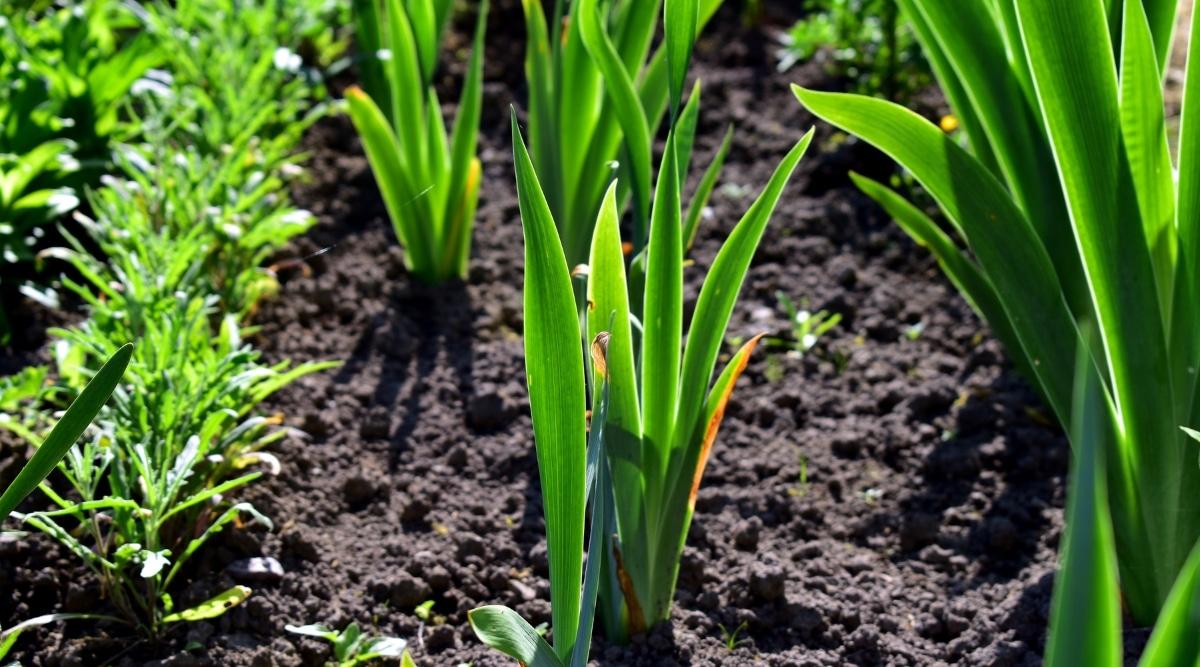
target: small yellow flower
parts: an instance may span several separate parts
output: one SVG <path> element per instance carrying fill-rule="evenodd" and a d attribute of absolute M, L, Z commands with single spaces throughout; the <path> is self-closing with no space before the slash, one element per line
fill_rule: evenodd
<path fill-rule="evenodd" d="M 949 114 L 942 117 L 939 123 L 940 128 L 946 133 L 950 133 L 959 128 L 959 120 L 953 114 Z"/>

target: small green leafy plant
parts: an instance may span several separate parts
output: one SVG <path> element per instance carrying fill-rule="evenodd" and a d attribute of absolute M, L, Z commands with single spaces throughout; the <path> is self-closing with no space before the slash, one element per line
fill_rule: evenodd
<path fill-rule="evenodd" d="M 946 274 L 989 323 L 1020 369 L 1035 385 L 1063 425 L 1071 424 L 1074 350 L 1082 343 L 1089 352 L 1084 366 L 1104 392 L 1108 417 L 1102 442 L 1121 586 L 1130 612 L 1137 624 L 1152 625 L 1200 536 L 1200 478 L 1195 445 L 1178 427 L 1200 423 L 1200 337 L 1195 336 L 1200 310 L 1200 74 L 1194 41 L 1189 60 L 1176 158 L 1169 147 L 1163 100 L 1163 81 L 1176 11 L 1176 0 L 1132 0 L 1121 2 L 898 0 L 911 21 L 968 140 L 969 152 L 935 125 L 898 106 L 871 98 L 794 89 L 811 112 L 878 147 L 908 169 L 938 204 L 950 225 L 948 231 L 883 184 L 854 175 L 857 185 L 882 204 L 908 233 L 933 252 Z M 1080 341 L 1080 326 L 1093 321 L 1100 333 L 1089 341 Z"/>
<path fill-rule="evenodd" d="M 396 234 L 404 248 L 408 269 L 422 281 L 435 284 L 466 276 L 475 213 L 481 181 L 481 163 L 475 155 L 482 98 L 483 39 L 486 25 L 487 1 L 481 2 L 470 60 L 452 133 L 447 133 L 433 83 L 439 46 L 453 3 L 449 0 L 356 0 L 355 7 L 358 36 L 368 55 L 363 67 L 367 92 L 353 86 L 346 93 L 350 116 L 360 136 Z"/>
<path fill-rule="evenodd" d="M 722 643 L 728 652 L 732 652 L 741 646 L 751 641 L 749 638 L 745 637 L 738 638 L 741 633 L 748 625 L 748 621 L 743 621 L 735 627 L 731 631 L 722 624 L 718 624 L 718 629 L 720 630 Z"/>
<path fill-rule="evenodd" d="M 383 636 L 374 636 L 363 634 L 356 622 L 352 622 L 341 632 L 323 625 L 317 624 L 300 626 L 286 625 L 285 629 L 292 633 L 324 640 L 332 645 L 334 659 L 326 664 L 330 667 L 354 667 L 376 661 L 395 658 L 399 660 L 402 667 L 416 667 L 407 649 L 407 642 L 399 638 Z"/>
<path fill-rule="evenodd" d="M 150 35 L 144 33 L 126 34 L 139 25 L 134 10 L 122 4 L 105 0 L 85 0 L 70 7 L 43 12 L 19 10 L 0 20 L 0 75 L 7 83 L 0 91 L 0 152 L 23 154 L 52 139 L 70 139 L 83 176 L 99 176 L 108 162 L 109 137 L 119 131 L 119 110 L 131 87 L 151 68 L 161 63 L 163 55 Z"/>
<path fill-rule="evenodd" d="M 782 309 L 787 313 L 792 335 L 792 340 L 782 340 L 777 338 L 767 339 L 770 343 L 776 346 L 787 346 L 793 354 L 800 356 L 812 349 L 823 335 L 838 325 L 841 320 L 841 315 L 836 313 L 831 314 L 824 310 L 812 313 L 807 310 L 798 308 L 789 296 L 781 291 L 776 291 L 776 297 Z"/>
<path fill-rule="evenodd" d="M 850 80 L 856 92 L 864 94 L 878 94 L 891 99 L 905 98 L 931 83 L 929 68 L 911 28 L 902 16 L 896 0 L 807 0 L 805 6 L 808 13 L 781 36 L 781 46 L 778 53 L 780 71 L 786 71 L 798 63 L 813 59 L 824 62 L 830 74 Z"/>

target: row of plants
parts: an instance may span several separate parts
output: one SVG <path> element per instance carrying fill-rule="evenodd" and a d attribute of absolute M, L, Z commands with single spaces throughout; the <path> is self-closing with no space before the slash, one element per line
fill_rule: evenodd
<path fill-rule="evenodd" d="M 37 260 L 64 271 L 61 287 L 85 305 L 86 318 L 77 326 L 52 330 L 53 369 L 29 368 L 0 387 L 5 426 L 38 448 L 30 467 L 43 477 L 55 433 L 42 440 L 59 406 L 82 403 L 103 362 L 112 357 L 127 365 L 109 400 L 79 441 L 39 490 L 52 509 L 12 513 L 28 529 L 44 532 L 81 560 L 97 579 L 112 611 L 82 616 L 128 626 L 136 636 L 155 638 L 173 624 L 215 617 L 250 596 L 250 589 L 238 585 L 208 600 L 175 601 L 172 595 L 188 574 L 187 563 L 212 537 L 231 524 L 271 526 L 270 519 L 239 498 L 245 486 L 280 466 L 263 448 L 289 435 L 280 416 L 262 414 L 261 401 L 299 377 L 331 367 L 332 363 L 266 364 L 249 340 L 256 331 L 248 319 L 260 301 L 277 290 L 277 276 L 266 260 L 316 221 L 290 203 L 288 188 L 301 174 L 299 144 L 303 132 L 331 109 L 318 73 L 340 56 L 345 40 L 330 39 L 325 26 L 338 24 L 341 9 L 324 0 L 289 3 L 194 0 L 120 6 L 131 13 L 131 34 L 113 37 L 121 43 L 153 44 L 157 67 L 136 76 L 111 124 L 117 137 L 101 187 L 86 189 L 86 204 L 60 232 L 65 244 L 40 251 Z M 80 616 L 52 613 L 0 633 L 1 656 L 25 627 Z M 49 289 L 29 293 L 52 305 L 63 296 Z M 97 1 L 88 6 L 101 14 L 117 4 Z"/>

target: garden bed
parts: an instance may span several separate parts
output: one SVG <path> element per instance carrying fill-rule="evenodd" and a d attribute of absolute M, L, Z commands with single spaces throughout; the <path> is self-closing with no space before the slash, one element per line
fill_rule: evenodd
<path fill-rule="evenodd" d="M 939 273 L 935 263 L 847 181 L 847 168 L 886 176 L 888 162 L 820 125 L 814 146 L 782 199 L 750 273 L 730 329 L 733 337 L 790 331 L 777 291 L 808 307 L 842 314 L 842 323 L 801 359 L 779 347 L 760 347 L 735 393 L 704 480 L 682 564 L 674 622 L 624 648 L 598 643 L 592 658 L 601 665 L 929 665 L 934 664 L 1013 665 L 1040 664 L 1059 538 L 1067 442 L 966 303 Z M 522 241 L 511 164 L 508 106 L 522 106 L 520 11 L 504 3 L 492 11 L 481 141 L 484 178 L 469 279 L 437 289 L 410 280 L 355 134 L 345 118 L 326 118 L 308 137 L 310 183 L 295 194 L 321 221 L 287 256 L 329 252 L 283 270 L 283 291 L 257 314 L 258 342 L 270 360 L 342 360 L 341 368 L 303 378 L 266 404 L 302 432 L 275 447 L 283 471 L 248 491 L 249 500 L 275 522 L 275 530 L 228 530 L 195 561 L 190 585 L 176 599 L 199 602 L 237 582 L 254 587 L 252 599 L 217 619 L 181 627 L 161 644 L 131 643 L 121 629 L 76 622 L 26 634 L 16 658 L 31 666 L 114 664 L 318 665 L 327 657 L 327 645 L 286 633 L 285 624 L 358 624 L 409 640 L 418 665 L 509 664 L 474 638 L 465 612 L 483 603 L 507 603 L 535 624 L 549 621 L 547 562 L 521 346 Z M 733 150 L 697 241 L 685 299 L 694 300 L 702 270 L 782 155 L 814 121 L 795 101 L 787 85 L 834 86 L 815 65 L 777 73 L 768 26 L 742 29 L 728 10 L 699 41 L 692 75 L 704 81 L 697 155 L 705 164 L 729 122 L 737 126 Z M 41 537 L 0 543 L 1 578 L 12 599 L 0 601 L 2 625 L 45 612 L 94 610 L 100 595 L 69 555 Z M 283 576 L 239 573 L 245 558 L 277 558 Z M 414 611 L 428 599 L 435 603 L 424 621 Z"/>

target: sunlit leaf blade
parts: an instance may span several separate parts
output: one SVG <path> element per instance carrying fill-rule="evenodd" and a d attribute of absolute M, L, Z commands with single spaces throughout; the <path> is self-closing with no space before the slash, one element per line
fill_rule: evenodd
<path fill-rule="evenodd" d="M 1139 663 L 1140 667 L 1195 667 L 1200 664 L 1200 542 L 1198 542 L 1181 571 L 1160 613 L 1156 624 Z"/>
<path fill-rule="evenodd" d="M 679 396 L 679 377 L 683 312 L 682 229 L 674 137 L 668 136 L 657 182 L 647 255 L 647 265 L 644 302 L 642 349 L 640 360 L 644 432 L 643 445 L 643 469 L 648 481 L 647 519 L 653 524 L 656 520 L 657 495 L 672 446 L 671 442 Z"/>
<path fill-rule="evenodd" d="M 507 607 L 496 605 L 490 605 L 477 608 L 468 612 L 468 619 L 477 637 L 486 645 L 518 661 L 527 667 L 562 667 L 563 664 L 549 644 L 517 613 Z"/>
<path fill-rule="evenodd" d="M 22 500 L 29 495 L 54 468 L 76 442 L 99 412 L 121 380 L 128 365 L 133 351 L 133 344 L 126 344 L 113 355 L 87 384 L 17 476 L 0 497 L 0 521 L 6 519 Z"/>
<path fill-rule="evenodd" d="M 1112 430 L 1104 422 L 1110 418 L 1102 388 L 1093 374 L 1085 370 L 1091 363 L 1084 348 L 1078 355 L 1079 375 L 1075 400 L 1075 422 L 1072 429 L 1075 452 L 1065 519 L 1066 525 L 1059 571 L 1055 585 L 1045 663 L 1047 667 L 1106 666 L 1116 667 L 1122 664 L 1121 612 L 1115 547 L 1106 491 L 1104 453 L 1111 445 L 1106 442 Z"/>
<path fill-rule="evenodd" d="M 1142 0 L 1140 4 L 1144 6 L 1153 35 L 1154 46 L 1157 57 L 1157 64 L 1160 71 L 1165 71 L 1174 44 L 1173 39 L 1178 8 L 1177 6 L 1178 0 Z"/>
<path fill-rule="evenodd" d="M 424 130 L 426 126 L 423 107 L 426 87 L 421 68 L 419 50 L 405 6 L 405 0 L 385 0 L 390 56 L 385 65 L 391 86 L 392 119 L 400 144 L 412 157 L 403 163 L 417 183 L 425 181 Z"/>
<path fill-rule="evenodd" d="M 525 240 L 525 283 L 524 292 L 526 371 L 544 507 L 550 563 L 552 617 L 557 656 L 564 659 L 571 654 L 580 615 L 580 587 L 583 565 L 585 498 L 585 400 L 582 350 L 578 336 L 565 334 L 579 329 L 569 270 L 551 215 L 513 114 L 512 133 L 518 194 Z"/>
<path fill-rule="evenodd" d="M 588 305 L 588 338 L 595 339 L 601 332 L 608 331 L 606 362 L 610 400 L 608 412 L 606 445 L 611 463 L 614 494 L 619 498 L 617 522 L 622 535 L 626 535 L 632 559 L 644 557 L 646 534 L 643 500 L 645 489 L 642 474 L 642 427 L 639 386 L 637 381 L 624 255 L 620 238 L 615 183 L 605 196 L 592 240 L 587 291 Z"/>
<path fill-rule="evenodd" d="M 1171 351 L 1179 377 L 1177 399 L 1182 406 L 1181 413 L 1189 416 L 1188 423 L 1195 423 L 1195 416 L 1200 413 L 1195 403 L 1198 374 L 1194 372 L 1200 362 L 1200 337 L 1196 336 L 1198 292 L 1197 287 L 1200 283 L 1200 180 L 1200 44 L 1192 39 L 1189 44 L 1177 149 L 1176 226 L 1178 230 L 1178 263 L 1175 281 L 1175 296 L 1171 324 Z M 1200 33 L 1200 12 L 1193 12 L 1189 35 Z"/>
<path fill-rule="evenodd" d="M 858 96 L 810 91 L 794 86 L 793 90 L 804 105 L 817 116 L 860 137 L 886 153 L 911 172 L 963 234 L 1001 299 L 1030 367 L 1034 369 L 1057 416 L 1069 420 L 1076 336 L 1062 334 L 1076 329 L 1058 282 L 1051 259 L 1031 226 L 993 176 L 940 129 L 910 111 L 892 103 Z"/>
<path fill-rule="evenodd" d="M 181 622 L 195 622 L 219 617 L 232 608 L 240 604 L 250 597 L 252 590 L 245 586 L 237 585 L 214 597 L 191 608 L 164 617 L 162 623 L 167 624 Z"/>
<path fill-rule="evenodd" d="M 383 24 L 380 17 L 378 0 L 352 0 L 352 11 L 355 22 L 355 41 L 359 51 L 358 69 L 366 91 L 375 99 L 390 99 L 390 94 L 384 72 L 384 66 L 378 55 L 383 46 L 383 36 L 380 30 Z M 390 114 L 390 103 L 387 110 Z"/>
<path fill-rule="evenodd" d="M 1109 470 L 1121 479 L 1136 477 L 1143 526 L 1150 541 L 1136 550 L 1121 550 L 1124 577 L 1146 572 L 1150 583 L 1125 586 L 1127 602 L 1137 619 L 1151 619 L 1167 593 L 1192 544 L 1189 538 L 1185 547 L 1182 538 L 1200 534 L 1196 515 L 1181 511 L 1180 438 L 1176 430 L 1170 368 L 1166 355 L 1166 334 L 1143 224 L 1128 224 L 1138 216 L 1137 202 L 1122 145 L 1115 64 L 1103 9 L 1096 3 L 1062 3 L 1051 0 L 1017 0 L 1018 16 L 1033 77 L 1079 247 L 1100 326 L 1095 354 L 1104 354 L 1111 377 L 1109 388 L 1122 418 L 1117 453 L 1106 459 Z"/>
<path fill-rule="evenodd" d="M 611 517 L 613 510 L 613 491 L 607 447 L 607 431 L 610 400 L 609 385 L 606 374 L 599 367 L 607 368 L 607 345 L 599 343 L 608 334 L 601 334 L 592 347 L 596 367 L 593 408 L 589 428 L 587 459 L 587 490 L 590 526 L 584 576 L 579 627 L 569 664 L 573 667 L 585 667 L 589 655 L 603 566 L 608 558 L 605 546 L 610 538 L 606 533 L 612 524 Z"/>
<path fill-rule="evenodd" d="M 417 50 L 421 75 L 424 82 L 431 83 L 437 62 L 438 41 L 440 36 L 438 32 L 438 20 L 431 0 L 406 0 L 405 5 Z"/>
<path fill-rule="evenodd" d="M 680 101 L 694 42 L 696 36 L 699 17 L 697 0 L 664 0 L 664 38 L 669 75 L 669 95 L 668 106 L 673 119 Z"/>
<path fill-rule="evenodd" d="M 684 191 L 690 166 L 695 136 L 698 125 L 701 87 L 700 82 L 696 81 L 687 102 L 680 113 L 675 125 L 672 129 L 675 137 L 675 143 L 680 192 Z"/>
<path fill-rule="evenodd" d="M 738 380 L 747 367 L 750 358 L 763 336 L 759 334 L 744 344 L 732 358 L 714 384 L 706 403 L 702 434 L 698 432 L 692 439 L 700 442 L 699 453 L 694 465 L 695 469 L 688 493 L 688 514 L 693 511 L 700 484 L 725 412 L 726 407 Z M 682 542 L 678 547 L 682 549 Z M 687 462 L 685 467 L 691 463 Z"/>
<path fill-rule="evenodd" d="M 998 177 L 1002 177 L 998 161 L 979 114 L 962 81 L 957 76 L 953 58 L 939 42 L 936 31 L 920 10 L 926 5 L 916 5 L 917 0 L 896 0 L 909 20 L 915 35 L 947 101 L 954 110 L 956 119 L 967 137 L 971 150 L 984 166 Z"/>
<path fill-rule="evenodd" d="M 679 414 L 673 447 L 682 447 L 692 435 L 701 412 L 733 308 L 754 254 L 783 191 L 808 147 L 814 134 L 810 129 L 785 156 L 760 194 L 733 230 L 719 251 L 702 285 L 688 333 L 684 354 L 679 394 Z"/>
<path fill-rule="evenodd" d="M 1175 266 L 1174 189 L 1171 159 L 1168 146 L 1161 81 L 1150 30 L 1141 2 L 1125 2 L 1120 79 L 1120 112 L 1121 130 L 1146 240 L 1152 259 L 1154 277 L 1158 290 L 1160 306 L 1168 316 L 1172 298 Z"/>
<path fill-rule="evenodd" d="M 441 240 L 442 255 L 439 262 L 444 274 L 465 277 L 475 210 L 482 173 L 476 153 L 482 103 L 484 40 L 489 3 L 485 0 L 480 3 L 473 44 L 450 143 L 449 185 L 446 189 L 446 200 L 444 204 L 447 208 L 444 236 Z"/>

